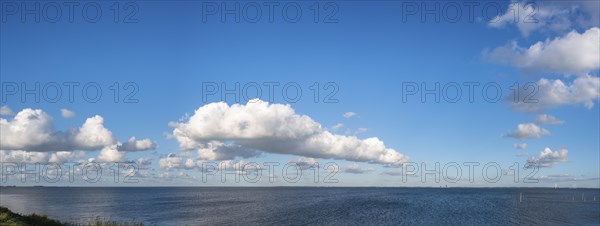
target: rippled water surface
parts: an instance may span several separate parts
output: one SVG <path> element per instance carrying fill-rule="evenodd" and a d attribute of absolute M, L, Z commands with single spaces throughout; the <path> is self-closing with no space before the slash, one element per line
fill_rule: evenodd
<path fill-rule="evenodd" d="M 380 224 L 393 225 L 417 224 L 424 225 L 523 224 L 556 225 L 572 224 L 585 225 L 600 225 L 600 190 L 596 189 L 482 188 L 284 188 L 199 188 L 186 187 L 134 188 L 74 188 L 40 187 L 23 188 L 3 187 L 0 191 L 0 204 L 18 213 L 42 213 L 59 220 L 83 223 L 96 218 L 124 222 L 141 222 L 152 225 L 253 224 L 306 224 L 351 225 Z"/>

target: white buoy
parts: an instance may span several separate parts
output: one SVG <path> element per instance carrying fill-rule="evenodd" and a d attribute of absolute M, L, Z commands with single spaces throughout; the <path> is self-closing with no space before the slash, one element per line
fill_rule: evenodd
<path fill-rule="evenodd" d="M 520 192 L 519 202 L 521 203 L 522 201 L 522 192 Z"/>

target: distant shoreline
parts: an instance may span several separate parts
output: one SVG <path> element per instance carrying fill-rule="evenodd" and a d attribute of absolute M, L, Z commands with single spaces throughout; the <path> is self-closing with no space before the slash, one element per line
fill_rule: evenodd
<path fill-rule="evenodd" d="M 42 186 L 38 185 L 32 186 L 16 186 L 10 185 L 8 186 L 0 186 L 0 188 L 326 188 L 372 188 L 394 188 L 403 189 L 401 188 L 410 189 L 554 189 L 567 190 L 590 189 L 600 190 L 600 188 L 588 187 L 579 187 L 575 188 L 567 187 L 557 187 L 559 188 L 551 187 L 462 187 L 458 186 L 454 187 L 435 187 L 431 186 L 425 187 L 404 187 L 370 186 Z"/>

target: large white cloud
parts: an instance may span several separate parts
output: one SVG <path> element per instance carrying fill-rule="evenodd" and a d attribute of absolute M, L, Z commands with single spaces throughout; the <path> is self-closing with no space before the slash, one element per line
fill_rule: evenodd
<path fill-rule="evenodd" d="M 528 160 L 526 168 L 527 167 L 550 167 L 558 163 L 567 162 L 568 160 L 568 150 L 564 148 L 557 151 L 553 151 L 549 148 L 547 147 L 542 151 L 540 152 L 538 156 L 534 156 Z"/>
<path fill-rule="evenodd" d="M 600 67 L 600 30 L 597 26 L 582 33 L 575 31 L 569 33 L 562 37 L 558 37 L 552 40 L 548 39 L 543 42 L 538 42 L 526 48 L 521 47 L 514 41 L 507 45 L 496 48 L 490 51 L 484 51 L 484 56 L 489 59 L 496 62 L 511 65 L 529 71 L 556 72 L 556 73 L 577 74 L 587 73 Z"/>
<path fill-rule="evenodd" d="M 63 133 L 58 133 L 54 131 L 54 127 L 52 123 L 52 118 L 44 112 L 40 110 L 25 109 L 20 112 L 10 121 L 0 117 L 0 149 L 19 150 L 36 150 L 43 151 L 48 144 L 55 143 L 58 145 L 65 145 L 63 143 L 67 135 Z M 58 150 L 61 150 L 65 147 L 62 147 Z"/>
<path fill-rule="evenodd" d="M 523 96 L 531 94 L 531 90 L 523 90 L 519 93 L 524 94 L 520 97 L 519 97 L 517 102 L 511 101 L 511 104 L 513 108 L 519 111 L 530 112 L 538 112 L 545 109 L 562 106 L 563 105 L 582 105 L 587 108 L 591 108 L 594 106 L 594 102 L 600 99 L 600 78 L 588 75 L 587 75 L 577 77 L 572 83 L 566 83 L 559 79 L 553 80 L 541 78 L 537 83 L 537 92 L 533 95 L 531 100 L 525 100 Z M 512 95 L 507 99 L 512 100 L 516 98 Z"/>
<path fill-rule="evenodd" d="M 127 142 L 123 143 L 117 141 L 111 131 L 104 127 L 104 118 L 98 115 L 88 118 L 80 128 L 71 128 L 66 131 L 59 131 L 55 129 L 52 117 L 40 109 L 31 109 L 27 108 L 16 114 L 13 119 L 8 120 L 0 117 L 0 149 L 14 152 L 5 152 L 13 162 L 28 162 L 32 159 L 39 160 L 39 162 L 62 162 L 74 160 L 83 157 L 84 153 L 79 151 L 88 151 L 101 150 L 98 159 L 103 162 L 122 161 L 127 151 L 140 151 L 154 149 L 156 148 L 156 143 L 148 139 L 137 140 L 135 137 L 130 138 Z M 37 153 L 46 153 L 43 160 L 42 155 Z M 48 160 L 48 152 L 52 152 Z"/>
<path fill-rule="evenodd" d="M 46 151 L 90 150 L 95 150 L 114 143 L 115 140 L 111 132 L 103 127 L 104 119 L 100 116 L 95 116 L 87 119 L 85 123 L 78 129 L 71 129 L 65 132 L 55 130 L 52 117 L 39 109 L 30 109 L 28 108 L 21 111 L 10 121 L 0 117 L 0 124 L 1 136 L 0 148 L 6 150 Z"/>
<path fill-rule="evenodd" d="M 504 135 L 504 137 L 510 137 L 520 139 L 540 138 L 541 136 L 550 135 L 549 131 L 533 123 L 522 123 L 524 124 L 519 124 L 517 125 L 517 129 L 510 133 Z"/>
<path fill-rule="evenodd" d="M 115 143 L 116 141 L 111 131 L 104 127 L 104 121 L 103 117 L 97 115 L 87 119 L 85 122 L 74 135 L 73 143 L 80 149 L 89 150 L 95 150 Z"/>
<path fill-rule="evenodd" d="M 207 104 L 197 109 L 187 121 L 169 124 L 174 127 L 173 134 L 183 150 L 199 149 L 203 152 L 209 151 L 214 143 L 223 143 L 247 150 L 257 150 L 274 153 L 289 154 L 308 157 L 342 159 L 360 162 L 370 162 L 384 164 L 398 164 L 408 161 L 407 156 L 385 146 L 383 142 L 376 137 L 364 139 L 360 139 L 354 136 L 346 136 L 333 134 L 323 129 L 321 125 L 307 116 L 297 114 L 289 105 L 277 104 L 271 104 L 258 100 L 251 100 L 246 105 L 234 104 L 230 106 L 223 102 Z M 242 150 L 237 150 L 232 153 Z"/>

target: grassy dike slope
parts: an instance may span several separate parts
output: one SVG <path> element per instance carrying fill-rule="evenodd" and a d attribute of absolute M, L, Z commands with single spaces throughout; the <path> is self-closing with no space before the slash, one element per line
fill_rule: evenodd
<path fill-rule="evenodd" d="M 61 222 L 57 220 L 50 219 L 45 215 L 39 215 L 34 213 L 30 215 L 22 215 L 14 213 L 7 208 L 0 206 L 0 226 L 144 226 L 140 223 L 133 223 L 129 224 L 125 223 L 109 222 L 97 221 L 81 225 L 82 224 L 76 224 Z"/>

